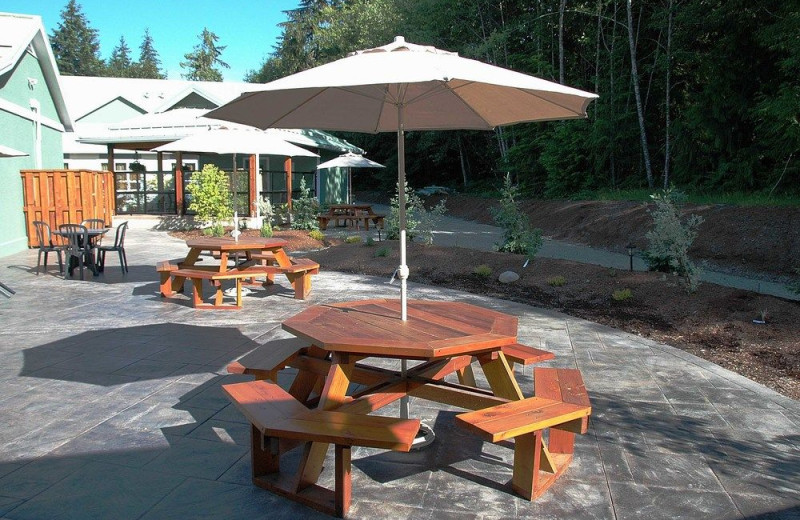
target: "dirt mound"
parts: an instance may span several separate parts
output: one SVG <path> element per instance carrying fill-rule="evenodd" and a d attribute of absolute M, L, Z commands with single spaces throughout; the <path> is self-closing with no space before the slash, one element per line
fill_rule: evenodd
<path fill-rule="evenodd" d="M 760 273 L 768 278 L 796 276 L 794 269 L 800 266 L 800 208 L 768 207 L 746 207 L 726 205 L 686 205 L 683 213 L 700 215 L 704 219 L 690 253 L 693 259 L 707 268 L 737 274 L 757 277 Z M 633 243 L 640 251 L 647 247 L 646 232 L 653 226 L 649 211 L 654 205 L 638 202 L 616 201 L 535 201 L 522 202 L 523 210 L 527 213 L 533 226 L 541 228 L 545 236 L 553 239 L 599 247 L 617 252 L 626 252 L 626 246 Z M 446 196 L 432 196 L 428 202 L 435 203 L 445 198 L 448 215 L 487 224 L 494 224 L 489 211 L 489 207 L 497 207 L 496 200 L 458 194 Z M 377 195 L 362 194 L 376 202 Z"/>

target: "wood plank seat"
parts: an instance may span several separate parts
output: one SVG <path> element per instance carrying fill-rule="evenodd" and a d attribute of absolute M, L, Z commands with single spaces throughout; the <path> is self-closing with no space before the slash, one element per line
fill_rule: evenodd
<path fill-rule="evenodd" d="M 502 346 L 502 351 L 513 371 L 513 364 L 517 363 L 525 366 L 549 360 L 554 359 L 555 355 L 551 352 L 517 343 Z M 470 386 L 477 387 L 477 385 L 471 365 L 468 365 L 457 372 L 459 383 Z"/>
<path fill-rule="evenodd" d="M 311 346 L 308 342 L 299 338 L 289 338 L 271 341 L 254 350 L 237 360 L 230 363 L 227 367 L 228 373 L 253 375 L 257 381 L 267 379 L 277 382 L 277 373 L 284 368 L 299 355 L 305 352 Z"/>
<path fill-rule="evenodd" d="M 156 264 L 156 270 L 159 274 L 160 280 L 160 294 L 166 297 L 171 296 L 177 291 L 182 291 L 183 287 L 173 288 L 171 280 L 172 280 L 171 273 L 180 268 L 179 266 L 170 262 L 168 259 L 164 261 L 161 261 Z"/>
<path fill-rule="evenodd" d="M 516 343 L 514 344 L 506 345 L 501 348 L 508 361 L 520 364 L 525 366 L 545 361 L 554 359 L 555 355 L 551 352 Z"/>
<path fill-rule="evenodd" d="M 288 257 L 290 265 L 281 266 L 277 264 L 278 260 L 275 254 L 269 253 L 253 253 L 250 257 L 252 260 L 261 261 L 261 265 L 266 268 L 267 280 L 267 284 L 273 283 L 275 274 L 285 274 L 295 291 L 295 299 L 306 299 L 311 290 L 312 284 L 311 276 L 319 274 L 320 264 L 308 258 L 302 258 Z"/>
<path fill-rule="evenodd" d="M 309 410 L 276 384 L 264 380 L 222 386 L 224 391 L 251 424 L 251 459 L 254 484 L 326 513 L 341 517 L 347 514 L 351 497 L 351 446 L 363 446 L 408 452 L 419 427 L 419 420 L 364 415 L 315 409 Z M 332 490 L 313 484 L 303 487 L 295 476 L 280 474 L 281 439 L 301 440 L 306 451 L 311 449 L 311 442 L 335 444 L 335 486 Z M 297 474 L 301 474 L 303 468 L 299 468 Z"/>
<path fill-rule="evenodd" d="M 496 443 L 511 438 L 515 439 L 512 487 L 515 492 L 530 500 L 537 498 L 566 470 L 572 459 L 574 447 L 559 440 L 559 433 L 565 433 L 574 437 L 574 433 L 585 433 L 588 417 L 591 413 L 591 407 L 578 370 L 535 368 L 535 378 L 541 375 L 543 384 L 547 389 L 533 397 L 461 414 L 456 417 L 457 424 L 475 433 L 485 440 Z M 547 446 L 543 440 L 543 430 L 550 428 Z M 563 374 L 565 383 L 559 382 Z"/>
<path fill-rule="evenodd" d="M 265 274 L 264 266 L 250 266 L 242 268 L 233 268 L 223 272 L 213 269 L 194 267 L 173 269 L 169 273 L 173 280 L 173 287 L 176 280 L 188 279 L 192 282 L 193 288 L 192 304 L 195 309 L 240 309 L 242 305 L 241 286 L 242 280 Z M 224 305 L 221 280 L 235 280 L 236 287 L 235 304 Z M 216 290 L 215 302 L 211 304 L 203 302 L 203 295 L 202 284 L 203 280 L 209 280 Z"/>
<path fill-rule="evenodd" d="M 370 221 L 379 229 L 384 229 L 384 223 L 385 215 L 375 214 L 350 215 L 338 214 L 329 214 L 321 214 L 316 217 L 319 223 L 320 229 L 324 231 L 330 221 L 335 221 L 336 225 L 341 221 L 351 224 L 358 228 L 359 226 L 363 224 L 365 230 L 369 230 Z"/>

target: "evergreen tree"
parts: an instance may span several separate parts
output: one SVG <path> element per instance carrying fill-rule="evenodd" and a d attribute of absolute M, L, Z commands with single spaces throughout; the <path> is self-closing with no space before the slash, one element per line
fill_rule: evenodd
<path fill-rule="evenodd" d="M 216 67 L 217 65 L 225 68 L 231 68 L 228 64 L 219 58 L 227 46 L 217 46 L 218 37 L 205 27 L 199 37 L 201 43 L 196 46 L 193 52 L 184 55 L 186 61 L 180 63 L 181 68 L 187 69 L 189 73 L 183 74 L 183 78 L 194 81 L 222 81 L 222 74 Z"/>
<path fill-rule="evenodd" d="M 133 63 L 130 57 L 130 50 L 123 36 L 121 35 L 119 43 L 113 50 L 107 66 L 107 75 L 113 77 L 132 77 L 133 69 Z"/>
<path fill-rule="evenodd" d="M 100 48 L 97 30 L 91 28 L 79 4 L 74 0 L 70 0 L 61 13 L 61 20 L 49 39 L 60 73 L 65 75 L 88 76 L 103 76 L 105 66 L 100 56 Z"/>
<path fill-rule="evenodd" d="M 161 63 L 158 52 L 155 49 L 152 37 L 149 32 L 149 29 L 146 29 L 140 47 L 140 53 L 138 62 L 134 65 L 134 77 L 140 78 L 159 79 L 166 79 L 166 75 L 162 73 L 160 67 Z"/>

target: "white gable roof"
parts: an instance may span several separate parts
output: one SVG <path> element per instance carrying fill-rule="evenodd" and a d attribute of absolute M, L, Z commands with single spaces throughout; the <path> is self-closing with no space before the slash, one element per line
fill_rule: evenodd
<path fill-rule="evenodd" d="M 161 112 L 169 109 L 185 97 L 195 93 L 219 106 L 237 97 L 243 92 L 254 87 L 252 83 L 238 82 L 213 82 L 177 80 L 97 77 L 63 76 L 62 85 L 70 112 L 75 119 L 79 119 L 118 98 L 124 99 L 148 113 Z"/>
<path fill-rule="evenodd" d="M 72 131 L 72 121 L 69 115 L 60 84 L 60 77 L 50 44 L 39 16 L 0 12 L 0 75 L 10 72 L 16 65 L 30 46 L 37 57 L 44 77 L 58 114 L 61 123 L 67 131 Z"/>

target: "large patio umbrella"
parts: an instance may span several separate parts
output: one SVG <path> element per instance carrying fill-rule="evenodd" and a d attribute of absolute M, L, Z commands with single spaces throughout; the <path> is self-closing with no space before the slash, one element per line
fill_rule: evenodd
<path fill-rule="evenodd" d="M 234 167 L 234 197 L 236 192 L 236 154 L 257 155 L 275 155 L 287 157 L 319 157 L 315 153 L 290 143 L 278 137 L 259 130 L 225 129 L 212 129 L 199 132 L 155 148 L 151 151 L 162 152 L 186 152 L 224 154 L 232 154 Z M 291 200 L 291 187 L 287 183 L 288 196 Z"/>
<path fill-rule="evenodd" d="M 348 152 L 333 159 L 320 164 L 317 167 L 318 170 L 323 169 L 341 167 L 347 168 L 348 178 L 348 202 L 353 202 L 350 200 L 352 191 L 352 168 L 384 168 L 386 167 L 374 161 L 368 159 L 359 154 Z"/>
<path fill-rule="evenodd" d="M 459 56 L 455 53 L 409 43 L 399 36 L 391 45 L 356 52 L 345 58 L 261 85 L 256 91 L 246 93 L 209 113 L 209 117 L 241 123 L 261 128 L 312 128 L 373 133 L 396 132 L 398 144 L 398 185 L 401 264 L 398 269 L 401 286 L 401 319 L 407 319 L 406 309 L 408 268 L 406 263 L 405 167 L 404 130 L 482 129 L 490 130 L 498 126 L 521 122 L 584 118 L 588 105 L 597 95 Z"/>

